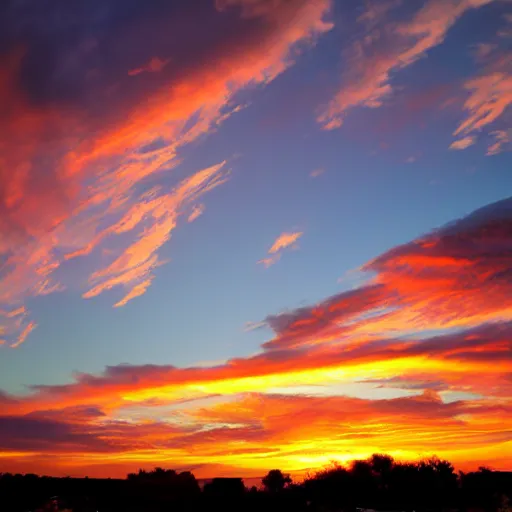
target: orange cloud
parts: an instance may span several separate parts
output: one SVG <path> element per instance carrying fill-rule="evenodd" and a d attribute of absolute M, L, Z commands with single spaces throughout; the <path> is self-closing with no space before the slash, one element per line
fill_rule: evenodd
<path fill-rule="evenodd" d="M 453 142 L 450 146 L 450 149 L 461 150 L 465 149 L 471 146 L 475 143 L 475 137 L 471 136 L 468 136 Z"/>
<path fill-rule="evenodd" d="M 444 403 L 434 392 L 412 397 L 383 400 L 366 400 L 344 397 L 317 397 L 250 394 L 240 401 L 221 404 L 208 409 L 201 409 L 196 413 L 201 420 L 221 425 L 230 425 L 238 433 L 238 437 L 246 440 L 248 446 L 267 446 L 268 453 L 260 467 L 264 469 L 269 460 L 276 461 L 279 466 L 294 469 L 304 469 L 327 464 L 334 458 L 345 462 L 352 459 L 370 455 L 372 449 L 379 449 L 402 458 L 416 459 L 436 450 L 443 456 L 461 462 L 460 452 L 470 453 L 475 457 L 485 457 L 485 446 L 495 454 L 510 442 L 509 434 L 494 431 L 510 406 L 504 409 L 498 404 L 489 403 L 471 404 L 464 402 Z M 219 444 L 228 445 L 236 437 L 227 432 L 218 439 Z M 269 448 L 279 445 L 279 453 L 273 453 Z M 301 418 L 300 422 L 289 421 L 294 418 Z M 460 436 L 460 432 L 466 432 L 468 437 Z"/>
<path fill-rule="evenodd" d="M 194 207 L 192 211 L 189 215 L 188 217 L 188 221 L 189 223 L 194 221 L 195 220 L 203 214 L 205 209 L 204 205 L 200 204 L 195 206 Z"/>
<path fill-rule="evenodd" d="M 84 468 L 95 468 L 94 475 L 113 475 L 112 466 L 116 466 L 114 476 L 122 476 L 134 466 L 148 466 L 165 461 L 175 467 L 201 465 L 197 476 L 212 477 L 222 467 L 232 467 L 231 472 L 246 476 L 276 466 L 299 473 L 324 465 L 334 459 L 344 462 L 369 455 L 375 450 L 384 451 L 402 459 L 416 459 L 436 453 L 454 461 L 459 468 L 471 468 L 471 460 L 493 460 L 495 466 L 507 467 L 503 456 L 511 440 L 509 432 L 512 404 L 486 400 L 444 402 L 437 392 L 426 391 L 409 397 L 370 400 L 343 396 L 315 396 L 251 393 L 238 395 L 233 399 L 200 404 L 194 402 L 186 409 L 158 413 L 161 419 L 141 418 L 138 424 L 124 420 L 122 410 L 114 420 L 95 407 L 67 409 L 52 413 L 40 412 L 33 415 L 0 417 L 1 446 L 4 456 L 0 460 L 0 469 L 7 468 L 11 458 L 25 459 L 25 468 L 42 463 L 46 455 L 46 473 L 49 468 L 48 456 L 58 457 L 58 464 L 53 460 L 52 472 L 84 475 Z M 24 436 L 18 435 L 21 426 Z"/>
<path fill-rule="evenodd" d="M 269 254 L 274 254 L 286 248 L 291 246 L 302 236 L 303 232 L 285 232 L 280 235 L 273 244 L 269 250 Z"/>
<path fill-rule="evenodd" d="M 466 118 L 462 121 L 454 132 L 455 136 L 463 135 L 465 139 L 474 139 L 473 135 L 480 132 L 496 122 L 503 117 L 506 111 L 512 104 L 512 75 L 510 71 L 512 64 L 512 59 L 507 55 L 496 60 L 488 69 L 486 73 L 465 83 L 465 88 L 470 94 L 464 104 L 464 109 L 467 113 Z M 509 141 L 508 130 L 496 130 L 491 133 L 497 140 L 489 146 L 487 154 L 491 155 L 499 153 Z"/>
<path fill-rule="evenodd" d="M 498 130 L 491 132 L 491 136 L 495 137 L 495 142 L 488 147 L 487 154 L 488 156 L 493 155 L 500 153 L 503 149 L 505 147 L 511 142 L 512 138 L 510 134 L 511 130 L 507 131 L 503 130 Z"/>
<path fill-rule="evenodd" d="M 267 268 L 276 263 L 280 258 L 283 250 L 290 247 L 294 247 L 298 239 L 302 236 L 303 232 L 284 232 L 277 238 L 269 250 L 268 253 L 270 256 L 257 262 L 263 265 Z"/>

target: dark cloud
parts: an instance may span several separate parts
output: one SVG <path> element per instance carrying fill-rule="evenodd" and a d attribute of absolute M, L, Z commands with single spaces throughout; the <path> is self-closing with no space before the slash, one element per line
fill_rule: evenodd
<path fill-rule="evenodd" d="M 382 285 L 372 285 L 341 293 L 331 297 L 317 305 L 299 308 L 292 311 L 267 317 L 266 321 L 276 334 L 276 338 L 264 344 L 264 348 L 272 349 L 284 346 L 292 346 L 311 341 L 315 337 L 329 334 L 330 328 L 335 327 L 338 334 L 343 335 L 343 330 L 339 325 L 356 319 L 362 314 L 373 310 L 383 305 L 388 298 L 386 291 Z"/>
<path fill-rule="evenodd" d="M 106 414 L 98 407 L 92 405 L 90 406 L 83 406 L 67 407 L 57 410 L 39 410 L 39 411 L 27 414 L 26 417 L 34 419 L 57 420 L 61 421 L 65 418 L 66 423 L 69 424 L 85 423 L 91 421 L 100 419 L 106 417 Z"/>
<path fill-rule="evenodd" d="M 91 428 L 86 426 L 79 428 L 61 421 L 30 417 L 8 416 L 0 416 L 0 446 L 2 450 L 47 451 L 66 451 L 81 450 L 106 451 L 110 450 L 109 444 L 101 439 L 96 435 L 86 432 Z"/>
<path fill-rule="evenodd" d="M 156 93 L 164 84 L 168 86 L 198 69 L 211 66 L 211 59 L 218 60 L 220 65 L 229 56 L 242 55 L 275 30 L 281 14 L 288 20 L 306 4 L 304 0 L 280 2 L 274 9 L 261 10 L 261 16 L 241 17 L 236 5 L 218 11 L 213 0 L 148 0 L 144 2 L 129 0 L 81 0 L 70 2 L 63 0 L 30 0 L 25 2 L 9 1 L 2 7 L 0 46 L 6 52 L 17 47 L 26 48 L 16 85 L 27 94 L 32 105 L 65 105 L 87 109 L 87 116 L 118 120 L 129 106 Z M 142 73 L 136 77 L 128 78 L 128 71 L 143 67 L 153 58 L 170 59 L 170 63 L 157 73 Z M 115 94 L 107 94 L 111 88 L 115 88 Z M 276 17 L 267 16 L 271 11 Z"/>
<path fill-rule="evenodd" d="M 3 404 L 9 404 L 11 405 L 16 403 L 17 401 L 17 399 L 1 390 L 0 391 L 0 405 Z"/>
<path fill-rule="evenodd" d="M 434 263 L 436 257 L 452 258 L 480 263 L 487 268 L 491 267 L 495 263 L 499 265 L 495 272 L 485 277 L 490 281 L 511 270 L 510 251 L 512 244 L 512 197 L 506 199 L 487 205 L 414 241 L 394 248 L 373 260 L 365 267 L 370 270 L 379 271 L 394 261 L 413 256 L 423 256 L 427 258 L 432 258 Z"/>
<path fill-rule="evenodd" d="M 414 379 L 414 375 L 410 375 L 407 377 L 394 377 L 379 379 L 367 379 L 359 381 L 359 383 L 374 384 L 379 388 L 394 388 L 410 390 L 418 390 L 431 389 L 437 391 L 447 388 L 447 384 L 439 380 L 421 380 L 421 378 Z"/>

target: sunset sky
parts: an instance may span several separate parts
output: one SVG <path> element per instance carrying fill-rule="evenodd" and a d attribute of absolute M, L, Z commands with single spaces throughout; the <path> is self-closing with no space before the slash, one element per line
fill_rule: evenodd
<path fill-rule="evenodd" d="M 381 452 L 412 460 L 437 454 L 464 471 L 483 465 L 512 471 L 512 3 L 504 0 L 5 0 L 0 3 L 0 471 L 62 475 L 124 477 L 129 471 L 157 466 L 193 471 L 196 476 L 258 476 L 275 467 L 300 475 L 336 460 L 343 462 Z"/>

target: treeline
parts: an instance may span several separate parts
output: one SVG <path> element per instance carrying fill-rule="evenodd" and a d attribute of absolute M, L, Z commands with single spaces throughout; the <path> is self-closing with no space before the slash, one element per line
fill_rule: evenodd
<path fill-rule="evenodd" d="M 415 511 L 457 510 L 464 512 L 512 512 L 512 473 L 492 471 L 484 468 L 468 473 L 456 472 L 450 462 L 434 458 L 418 462 L 399 462 L 386 455 L 374 455 L 368 459 L 355 461 L 346 467 L 336 463 L 308 476 L 300 482 L 293 482 L 291 476 L 279 470 L 272 470 L 262 479 L 261 486 L 247 489 L 240 478 L 218 478 L 206 483 L 202 490 L 193 473 L 156 468 L 152 471 L 141 470 L 128 475 L 126 479 L 88 479 L 41 477 L 34 475 L 0 474 L 0 511 L 7 512 L 71 510 L 77 512 L 156 512 L 217 510 L 221 511 L 242 510 L 258 512 L 283 511 L 336 511 L 355 512 L 357 508 L 369 508 L 378 510 Z"/>

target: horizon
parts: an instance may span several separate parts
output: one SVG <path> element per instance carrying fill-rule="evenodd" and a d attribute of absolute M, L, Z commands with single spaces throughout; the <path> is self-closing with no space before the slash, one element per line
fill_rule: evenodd
<path fill-rule="evenodd" d="M 483 466 L 512 471 L 512 53 L 512 17 L 506 0 L 144 0 L 5 0 L 0 6 L 0 370 L 0 472 L 109 477 L 159 466 L 181 471 L 190 467 L 198 478 L 230 477 L 256 478 L 275 467 L 293 475 L 386 452 L 397 460 L 420 460 L 436 455 L 465 471 Z"/>
<path fill-rule="evenodd" d="M 294 484 L 301 483 L 323 471 L 327 470 L 331 470 L 335 467 L 341 467 L 345 469 L 350 469 L 350 463 L 357 461 L 355 459 L 347 464 L 339 464 L 338 461 L 332 460 L 329 464 L 319 467 L 314 467 L 293 471 L 289 473 L 284 470 L 284 473 L 289 474 Z M 212 482 L 215 479 L 228 479 L 233 478 L 242 480 L 246 488 L 254 486 L 261 488 L 265 473 L 258 476 L 252 476 L 246 477 L 238 475 L 214 475 L 206 477 L 195 477 L 201 489 L 208 483 Z M 35 475 L 41 478 L 54 478 L 58 479 L 62 478 L 104 480 L 118 480 L 122 481 L 127 480 L 130 472 L 123 476 L 104 476 L 72 475 L 68 474 L 56 475 L 47 474 L 41 475 Z M 493 472 L 512 474 L 512 469 L 499 470 L 488 466 L 481 466 L 475 467 L 474 464 L 469 464 L 465 470 L 459 467 L 454 466 L 455 473 L 462 471 L 462 473 L 478 472 L 483 467 Z M 394 463 L 417 463 L 425 460 L 436 459 L 437 456 L 434 455 L 427 459 L 423 458 L 419 458 L 415 460 L 398 460 L 394 459 Z M 183 468 L 177 473 L 186 472 L 190 472 L 195 476 L 194 468 Z M 157 468 L 156 467 L 143 468 L 149 472 Z M 160 467 L 161 469 L 168 470 L 173 470 L 173 468 Z M 31 473 L 20 473 L 24 476 Z M 0 475 L 9 473 L 10 472 L 0 473 Z M 280 470 L 282 468 L 271 468 Z M 138 472 L 135 469 L 133 473 Z"/>

